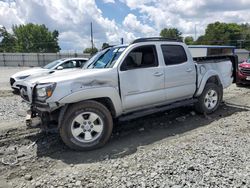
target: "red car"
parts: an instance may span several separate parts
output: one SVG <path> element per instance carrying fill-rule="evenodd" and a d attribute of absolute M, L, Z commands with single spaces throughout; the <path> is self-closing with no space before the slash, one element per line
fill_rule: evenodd
<path fill-rule="evenodd" d="M 246 84 L 250 84 L 250 59 L 247 60 L 243 62 L 244 63 L 239 64 L 238 68 L 237 79 L 237 85 Z"/>

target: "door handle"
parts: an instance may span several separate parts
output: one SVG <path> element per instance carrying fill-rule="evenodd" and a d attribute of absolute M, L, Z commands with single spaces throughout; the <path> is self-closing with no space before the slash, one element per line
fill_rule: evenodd
<path fill-rule="evenodd" d="M 164 74 L 160 72 L 156 72 L 155 71 L 154 76 L 157 76 L 158 77 L 163 75 Z"/>
<path fill-rule="evenodd" d="M 187 70 L 186 68 L 186 72 L 192 72 L 193 69 L 192 68 L 188 68 Z"/>

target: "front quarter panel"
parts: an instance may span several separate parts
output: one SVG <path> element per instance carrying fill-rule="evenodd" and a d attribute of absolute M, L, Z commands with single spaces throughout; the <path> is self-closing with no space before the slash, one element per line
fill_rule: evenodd
<path fill-rule="evenodd" d="M 122 106 L 120 97 L 117 88 L 106 86 L 104 87 L 99 87 L 86 89 L 75 92 L 68 95 L 64 97 L 61 100 L 57 101 L 61 104 L 65 104 L 76 103 L 85 100 L 100 98 L 109 98 L 112 102 L 114 106 L 116 112 L 116 116 L 119 116 L 122 112 Z"/>
<path fill-rule="evenodd" d="M 46 100 L 47 103 L 58 103 L 60 107 L 65 104 L 75 103 L 80 101 L 92 99 L 108 97 L 112 101 L 116 111 L 116 114 L 120 115 L 121 111 L 121 101 L 119 93 L 118 82 L 118 78 L 117 71 L 115 68 L 113 69 L 100 70 L 87 76 L 80 77 L 76 79 L 72 79 L 65 81 L 60 81 L 55 84 L 57 84 L 52 96 Z"/>

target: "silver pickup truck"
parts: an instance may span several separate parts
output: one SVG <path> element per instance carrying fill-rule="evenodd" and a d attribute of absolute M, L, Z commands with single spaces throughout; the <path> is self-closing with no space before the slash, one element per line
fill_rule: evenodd
<path fill-rule="evenodd" d="M 103 146 L 108 140 L 112 132 L 113 124 L 114 119 L 126 120 L 182 106 L 193 104 L 197 112 L 209 114 L 215 111 L 222 100 L 223 94 L 223 89 L 229 86 L 233 82 L 237 60 L 236 56 L 220 56 L 199 58 L 194 60 L 191 55 L 188 48 L 184 43 L 172 40 L 161 38 L 141 38 L 136 40 L 129 45 L 120 45 L 106 49 L 95 56 L 87 64 L 84 69 L 78 70 L 65 74 L 59 72 L 55 74 L 43 77 L 26 80 L 22 83 L 21 94 L 22 98 L 30 104 L 31 108 L 30 112 L 32 117 L 40 117 L 43 125 L 47 124 L 52 120 L 57 122 L 59 131 L 62 139 L 66 145 L 73 149 L 80 150 L 88 150 L 97 148 Z"/>

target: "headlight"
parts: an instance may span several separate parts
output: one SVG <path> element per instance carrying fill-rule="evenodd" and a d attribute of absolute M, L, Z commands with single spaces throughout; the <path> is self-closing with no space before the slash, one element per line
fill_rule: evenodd
<path fill-rule="evenodd" d="M 46 88 L 40 88 L 38 89 L 37 87 L 37 97 L 46 97 L 47 95 Z"/>
<path fill-rule="evenodd" d="M 56 83 L 45 83 L 43 84 L 38 84 L 36 87 L 36 95 L 37 99 L 44 100 L 45 100 L 50 97 L 51 97 L 56 86 Z"/>
<path fill-rule="evenodd" d="M 18 77 L 16 78 L 21 80 L 26 78 L 30 76 L 31 75 L 27 75 Z"/>

